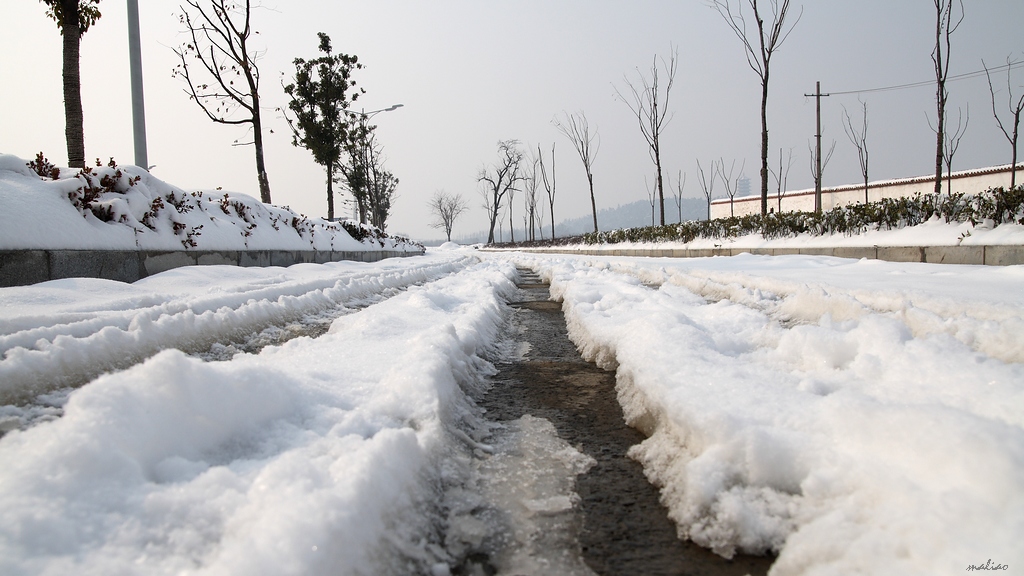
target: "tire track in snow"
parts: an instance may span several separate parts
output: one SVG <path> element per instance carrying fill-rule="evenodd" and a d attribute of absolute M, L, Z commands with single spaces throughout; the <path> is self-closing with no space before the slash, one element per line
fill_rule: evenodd
<path fill-rule="evenodd" d="M 975 301 L 963 303 L 951 298 L 894 290 L 875 290 L 863 288 L 847 288 L 825 283 L 800 282 L 747 273 L 704 270 L 675 270 L 669 267 L 616 263 L 591 263 L 637 279 L 654 290 L 665 283 L 680 286 L 712 303 L 727 300 L 762 312 L 786 328 L 804 324 L 817 324 L 827 317 L 829 321 L 860 320 L 872 314 L 879 314 L 896 319 L 903 323 L 915 339 L 936 335 L 949 335 L 979 353 L 1008 363 L 1024 363 L 1024 351 L 1018 344 L 1018 335 L 1024 331 L 1024 308 L 1005 303 L 987 304 Z"/>
<path fill-rule="evenodd" d="M 216 344 L 245 342 L 275 326 L 282 327 L 345 307 L 356 307 L 390 291 L 400 290 L 414 284 L 432 281 L 456 272 L 475 262 L 475 257 L 439 262 L 433 262 L 402 268 L 362 273 L 340 272 L 338 277 L 284 282 L 280 284 L 249 286 L 239 291 L 171 301 L 137 309 L 97 312 L 93 318 L 11 332 L 0 338 L 3 358 L 0 362 L 0 405 L 26 403 L 39 396 L 83 385 L 103 373 L 125 369 L 141 362 L 164 349 L 177 348 L 188 353 L 208 353 Z"/>

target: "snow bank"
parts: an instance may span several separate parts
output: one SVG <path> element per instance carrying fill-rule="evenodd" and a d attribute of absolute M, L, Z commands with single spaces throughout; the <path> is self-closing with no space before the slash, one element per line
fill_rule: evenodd
<path fill-rule="evenodd" d="M 195 353 L 209 348 L 212 343 L 232 341 L 272 324 L 290 321 L 311 313 L 345 305 L 374 294 L 436 279 L 461 270 L 476 260 L 467 257 L 419 258 L 416 262 L 367 264 L 346 262 L 293 266 L 288 268 L 186 267 L 168 271 L 130 284 L 98 279 L 68 279 L 0 290 L 0 405 L 90 380 L 107 370 L 123 369 L 171 346 Z"/>
<path fill-rule="evenodd" d="M 0 568 L 3 574 L 396 574 L 445 572 L 445 552 L 428 538 L 436 518 L 437 482 L 450 467 L 445 458 L 454 441 L 450 432 L 473 413 L 460 386 L 473 385 L 489 366 L 478 356 L 494 342 L 503 317 L 502 295 L 512 290 L 513 266 L 489 261 L 459 274 L 420 286 L 334 322 L 328 334 L 316 339 L 301 338 L 229 361 L 205 363 L 175 350 L 165 351 L 126 371 L 102 376 L 71 394 L 63 418 L 5 435 L 0 443 Z M 147 295 L 111 294 L 109 301 L 149 300 Z M 174 279 L 160 275 L 152 282 L 174 284 Z"/>
<path fill-rule="evenodd" d="M 317 218 L 308 218 L 289 209 L 262 203 L 247 195 L 216 190 L 188 192 L 166 183 L 139 167 L 109 164 L 80 170 L 52 166 L 39 157 L 34 161 L 44 176 L 29 168 L 27 161 L 12 155 L 0 154 L 0 249 L 217 250 L 296 250 L 355 251 L 378 250 L 421 251 L 422 247 L 407 240 L 388 236 L 353 222 L 332 222 Z"/>
<path fill-rule="evenodd" d="M 678 261 L 548 258 L 515 255 L 515 262 L 534 267 L 552 281 L 552 297 L 563 300 L 570 335 L 587 358 L 617 370 L 617 388 L 627 421 L 650 436 L 630 452 L 657 486 L 681 535 L 721 553 L 779 551 L 772 574 L 953 574 L 991 559 L 1010 567 L 1024 564 L 1024 406 L 1024 275 L 1020 266 L 1004 269 L 904 264 L 804 257 L 742 257 Z"/>

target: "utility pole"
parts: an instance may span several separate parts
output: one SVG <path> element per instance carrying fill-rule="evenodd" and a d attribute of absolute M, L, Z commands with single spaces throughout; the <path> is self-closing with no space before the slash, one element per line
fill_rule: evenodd
<path fill-rule="evenodd" d="M 822 208 L 821 187 L 822 172 L 821 159 L 821 111 L 820 100 L 822 96 L 827 97 L 831 94 L 822 94 L 820 88 L 820 80 L 816 84 L 816 92 L 813 94 L 805 94 L 805 97 L 809 97 L 814 96 L 816 100 L 816 150 L 815 193 L 815 212 L 820 213 Z"/>
<path fill-rule="evenodd" d="M 130 71 L 135 161 L 136 165 L 146 170 L 149 170 L 146 136 L 142 72 L 141 43 L 140 34 L 138 0 L 127 0 Z"/>

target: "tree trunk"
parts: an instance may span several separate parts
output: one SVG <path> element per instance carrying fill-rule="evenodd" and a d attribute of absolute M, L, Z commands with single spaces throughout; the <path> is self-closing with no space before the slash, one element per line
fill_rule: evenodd
<path fill-rule="evenodd" d="M 588 169 L 587 175 L 588 177 L 589 186 L 593 217 L 594 231 L 596 233 L 599 231 L 598 226 L 596 204 L 593 187 L 593 179 L 592 175 Z"/>
<path fill-rule="evenodd" d="M 936 166 L 934 192 L 937 195 L 941 194 L 942 186 L 943 153 L 944 137 L 944 99 L 941 94 L 938 97 L 937 109 L 938 113 L 936 136 L 937 140 L 936 149 Z"/>
<path fill-rule="evenodd" d="M 1012 141 L 1012 149 L 1011 180 L 1010 187 L 1011 189 L 1015 188 L 1015 179 L 1017 168 L 1017 148 L 1018 134 L 1019 118 L 1020 112 L 1018 111 L 1015 120 L 1014 131 Z"/>
<path fill-rule="evenodd" d="M 78 0 L 61 0 L 61 7 L 63 18 L 62 30 L 63 40 L 63 86 L 66 128 L 65 132 L 69 167 L 85 168 L 84 127 L 80 80 L 80 52 L 81 32 L 79 24 L 79 13 Z"/>
<path fill-rule="evenodd" d="M 327 168 L 327 204 L 328 208 L 327 213 L 327 217 L 329 221 L 333 221 L 335 217 L 334 210 L 333 187 L 333 179 L 334 177 L 333 164 L 329 164 Z"/>
<path fill-rule="evenodd" d="M 665 226 L 665 210 L 663 188 L 663 184 L 662 169 L 660 159 L 660 145 L 656 143 L 655 152 L 655 159 L 657 171 L 657 181 L 658 195 L 660 210 L 660 225 Z"/>
<path fill-rule="evenodd" d="M 937 90 L 936 94 L 937 108 L 936 147 L 936 164 L 934 188 L 935 195 L 941 194 L 942 180 L 944 134 L 945 106 L 946 100 L 945 85 L 945 70 L 942 55 L 941 44 L 943 29 L 943 10 L 941 2 L 936 2 L 937 11 L 935 52 L 933 58 L 937 79 Z M 948 40 L 949 31 L 947 28 L 946 32 Z"/>
<path fill-rule="evenodd" d="M 552 241 L 555 237 L 555 233 L 554 210 L 554 201 L 552 197 L 549 202 L 550 212 L 549 216 L 551 220 L 551 229 L 552 237 L 551 235 Z"/>
<path fill-rule="evenodd" d="M 262 133 L 260 113 L 260 105 L 258 96 L 255 90 L 253 90 L 253 123 L 255 154 L 261 202 L 271 204 L 271 193 L 265 165 Z"/>
<path fill-rule="evenodd" d="M 766 216 L 768 211 L 768 151 L 769 140 L 767 120 L 768 78 L 768 71 L 766 65 L 762 86 L 761 121 L 762 130 L 761 145 L 761 167 L 760 171 L 761 185 L 761 212 L 762 216 Z"/>
<path fill-rule="evenodd" d="M 511 197 L 510 195 L 509 208 L 510 234 L 510 240 L 513 244 L 515 242 L 514 237 L 514 224 L 513 211 Z"/>
<path fill-rule="evenodd" d="M 496 224 L 496 211 L 491 213 L 490 220 L 490 224 L 487 242 L 487 244 L 494 244 L 494 231 Z"/>

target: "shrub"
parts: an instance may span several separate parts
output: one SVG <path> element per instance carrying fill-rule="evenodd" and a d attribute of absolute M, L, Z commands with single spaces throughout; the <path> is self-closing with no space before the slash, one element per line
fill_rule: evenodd
<path fill-rule="evenodd" d="M 802 212 L 789 212 L 736 216 L 705 221 L 691 221 L 669 225 L 622 229 L 607 232 L 589 233 L 582 236 L 582 241 L 587 244 L 611 244 L 625 242 L 647 243 L 672 241 L 689 242 L 698 238 L 716 239 L 731 238 L 757 233 L 766 239 L 777 239 L 808 233 L 816 235 L 836 234 L 851 235 L 871 230 L 886 230 L 918 225 L 937 217 L 947 222 L 968 222 L 973 226 L 988 220 L 995 225 L 1007 223 L 1024 224 L 1024 184 L 1008 190 L 999 187 L 974 195 L 959 193 L 950 195 L 918 194 L 910 197 L 888 198 L 865 204 L 853 204 L 820 213 Z"/>
<path fill-rule="evenodd" d="M 36 155 L 36 159 L 27 163 L 28 167 L 34 171 L 38 175 L 42 178 L 49 178 L 53 180 L 58 180 L 60 173 L 60 169 L 52 164 L 44 156 L 43 152 L 40 152 Z"/>

